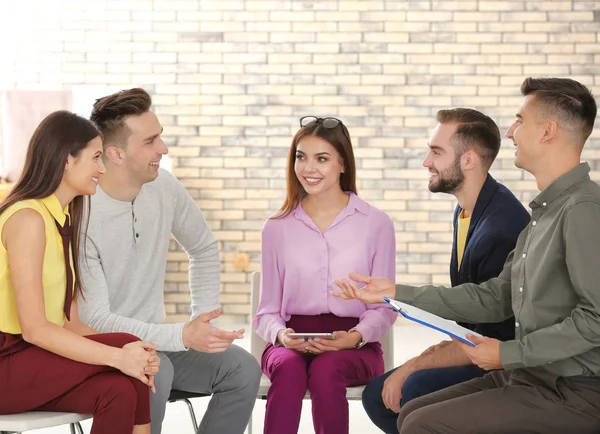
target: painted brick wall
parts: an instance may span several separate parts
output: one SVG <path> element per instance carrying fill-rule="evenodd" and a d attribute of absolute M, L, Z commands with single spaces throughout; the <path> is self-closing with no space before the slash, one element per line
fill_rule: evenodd
<path fill-rule="evenodd" d="M 600 1 L 516 1 L 286 0 L 270 1 L 250 0 L 64 0 L 58 1 L 4 0 L 0 2 L 0 55 L 0 89 L 79 89 L 86 85 L 124 88 L 141 85 L 153 93 L 155 108 L 164 126 L 175 175 L 182 180 L 203 211 L 220 244 L 222 264 L 222 298 L 226 321 L 245 322 L 249 313 L 249 273 L 260 268 L 260 231 L 264 220 L 280 206 L 284 195 L 285 157 L 299 117 L 309 114 L 338 116 L 348 125 L 356 148 L 360 195 L 392 216 L 396 226 L 398 280 L 407 283 L 447 283 L 451 232 L 450 218 L 455 202 L 451 196 L 428 193 L 426 171 L 421 166 L 437 109 L 467 105 L 487 112 L 506 130 L 520 102 L 519 85 L 526 76 L 570 76 L 588 85 L 600 96 Z M 169 320 L 188 319 L 187 256 L 173 242 L 165 287 Z M 510 142 L 505 143 L 491 173 L 514 191 L 526 203 L 536 194 L 532 178 L 514 167 Z M 600 180 L 600 129 L 595 130 L 584 155 L 594 168 L 593 177 Z M 237 271 L 232 264 L 235 252 L 248 252 L 251 262 L 248 271 Z"/>

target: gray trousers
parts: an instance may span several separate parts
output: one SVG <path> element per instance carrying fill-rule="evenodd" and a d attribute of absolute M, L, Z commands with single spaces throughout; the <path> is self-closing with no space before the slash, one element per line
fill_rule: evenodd
<path fill-rule="evenodd" d="M 548 373 L 541 369 L 519 369 L 514 371 L 495 370 L 483 376 L 421 397 L 408 402 L 399 413 L 397 426 L 400 434 L 470 434 L 528 434 L 532 433 L 545 434 L 596 434 L 600 432 L 600 378 L 587 376 L 559 377 Z"/>
<path fill-rule="evenodd" d="M 156 394 L 151 394 L 151 434 L 160 434 L 165 413 L 165 408 L 171 389 L 192 392 L 213 394 L 197 434 L 243 434 L 254 406 L 262 373 L 256 359 L 250 354 L 238 346 L 232 345 L 226 352 L 213 354 L 203 353 L 192 350 L 180 352 L 158 352 L 161 362 L 159 374 L 155 377 Z"/>

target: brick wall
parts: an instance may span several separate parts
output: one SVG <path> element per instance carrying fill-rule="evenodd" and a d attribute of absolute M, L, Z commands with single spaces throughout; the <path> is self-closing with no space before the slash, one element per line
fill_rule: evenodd
<path fill-rule="evenodd" d="M 117 87 L 143 86 L 153 94 L 156 110 L 163 124 L 175 175 L 185 184 L 201 208 L 220 243 L 222 266 L 222 300 L 227 321 L 245 321 L 249 312 L 249 273 L 260 268 L 260 231 L 264 220 L 280 206 L 284 194 L 285 156 L 301 115 L 313 114 L 337 116 L 348 125 L 356 150 L 360 195 L 392 216 L 396 226 L 398 280 L 407 283 L 448 283 L 452 196 L 428 193 L 426 170 L 420 167 L 437 109 L 467 105 L 487 112 L 506 130 L 521 100 L 518 87 L 527 75 L 573 76 L 600 94 L 600 1 L 555 0 L 525 1 L 284 0 L 274 1 L 245 0 L 129 0 L 60 1 L 0 0 L 1 89 L 78 89 L 85 85 Z M 165 288 L 170 321 L 188 318 L 187 256 L 173 242 Z M 513 167 L 513 154 L 507 141 L 491 171 L 526 203 L 536 194 L 532 177 Z M 600 166 L 600 129 L 595 130 L 584 155 L 596 171 Z M 248 253 L 251 266 L 245 271 L 237 271 L 232 263 L 235 253 Z"/>

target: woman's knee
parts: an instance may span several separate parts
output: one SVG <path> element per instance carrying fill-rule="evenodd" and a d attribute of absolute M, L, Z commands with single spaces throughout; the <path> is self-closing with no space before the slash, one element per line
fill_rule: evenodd
<path fill-rule="evenodd" d="M 310 380 L 316 382 L 330 380 L 344 381 L 350 364 L 345 360 L 339 358 L 336 353 L 331 352 L 329 353 L 326 352 L 316 357 L 312 362 L 309 368 L 309 374 Z"/>
<path fill-rule="evenodd" d="M 102 343 L 109 346 L 121 348 L 127 344 L 141 340 L 140 338 L 134 335 L 127 333 L 123 333 L 120 332 L 116 333 L 108 333 L 93 335 L 86 336 L 86 338 Z"/>
<path fill-rule="evenodd" d="M 286 348 L 278 348 L 279 351 L 275 354 L 271 354 L 267 359 L 263 358 L 263 368 L 266 374 L 271 377 L 279 375 L 284 376 L 306 375 L 306 361 L 301 356 Z"/>
<path fill-rule="evenodd" d="M 116 373 L 101 374 L 102 380 L 97 383 L 98 399 L 98 409 L 109 409 L 114 408 L 119 410 L 119 412 L 128 411 L 135 412 L 137 404 L 139 392 L 129 377 L 124 374 Z M 141 386 L 144 384 L 140 382 Z"/>
<path fill-rule="evenodd" d="M 329 395 L 342 394 L 345 396 L 347 384 L 346 372 L 339 364 L 335 363 L 333 358 L 326 357 L 327 354 L 322 354 L 315 359 L 310 366 L 308 374 L 308 390 L 313 394 L 324 394 Z"/>
<path fill-rule="evenodd" d="M 272 382 L 278 379 L 285 381 L 294 380 L 302 380 L 306 383 L 307 375 L 305 364 L 298 360 L 291 357 L 290 359 L 280 360 L 273 364 L 270 368 L 270 378 Z"/>

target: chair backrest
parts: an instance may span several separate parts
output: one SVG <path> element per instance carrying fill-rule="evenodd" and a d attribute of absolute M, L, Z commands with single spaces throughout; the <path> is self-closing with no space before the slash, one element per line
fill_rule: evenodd
<path fill-rule="evenodd" d="M 261 281 L 261 272 L 253 272 L 251 275 L 251 317 L 253 318 L 257 311 L 260 293 Z M 258 335 L 253 327 L 252 328 L 250 343 L 251 345 L 251 354 L 257 359 L 260 365 L 262 354 L 267 343 Z"/>
<path fill-rule="evenodd" d="M 394 368 L 393 328 L 392 326 L 389 331 L 380 341 L 381 346 L 383 353 L 385 372 L 386 372 Z M 254 317 L 257 311 L 261 284 L 261 279 L 260 272 L 253 272 L 251 275 L 251 316 Z M 250 341 L 251 347 L 251 353 L 258 361 L 260 363 L 262 354 L 266 345 L 266 343 L 256 332 L 253 327 L 252 329 Z"/>

